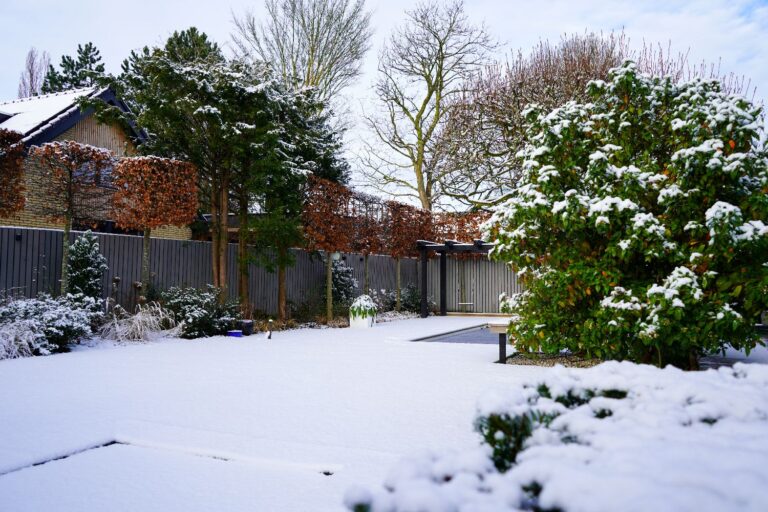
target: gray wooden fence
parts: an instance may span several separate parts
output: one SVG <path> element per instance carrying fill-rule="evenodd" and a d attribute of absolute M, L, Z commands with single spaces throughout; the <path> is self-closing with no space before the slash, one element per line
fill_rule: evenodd
<path fill-rule="evenodd" d="M 0 226 L 0 290 L 33 297 L 41 292 L 56 293 L 60 276 L 62 231 Z M 502 292 L 510 293 L 519 290 L 514 274 L 502 265 L 484 260 L 461 261 L 448 258 L 448 311 L 498 312 L 498 295 Z M 203 287 L 212 281 L 210 242 L 152 239 L 151 260 L 154 284 L 160 291 L 174 286 Z M 107 297 L 115 275 L 121 278 L 115 294 L 119 303 L 131 308 L 137 298 L 133 283 L 140 280 L 142 238 L 137 236 L 97 233 L 102 254 L 106 257 L 109 268 L 102 282 Z M 296 264 L 287 270 L 287 300 L 298 305 L 317 299 L 325 283 L 325 267 L 320 256 L 296 249 Z M 249 297 L 255 309 L 270 313 L 277 312 L 277 275 L 255 265 L 250 265 Z M 377 290 L 396 288 L 395 260 L 388 256 L 371 255 L 369 259 L 370 287 Z M 417 259 L 404 258 L 401 262 L 401 285 L 419 284 Z M 237 290 L 237 246 L 231 243 L 228 250 L 228 282 L 230 293 L 233 297 Z M 353 268 L 353 274 L 362 288 L 364 262 L 360 254 L 344 254 L 345 263 Z M 428 278 L 430 294 L 437 300 L 439 287 L 438 261 L 430 261 Z M 73 241 L 81 232 L 73 232 L 69 241 Z M 459 306 L 464 302 L 471 302 L 473 306 Z"/>
<path fill-rule="evenodd" d="M 499 313 L 499 295 L 503 293 L 510 294 L 520 292 L 522 288 L 518 281 L 515 273 L 504 264 L 489 261 L 484 257 L 480 257 L 461 259 L 449 255 L 447 259 L 446 277 L 447 283 L 447 310 L 454 312 Z M 439 303 L 439 258 L 432 258 L 428 264 L 428 294 L 434 302 Z"/>

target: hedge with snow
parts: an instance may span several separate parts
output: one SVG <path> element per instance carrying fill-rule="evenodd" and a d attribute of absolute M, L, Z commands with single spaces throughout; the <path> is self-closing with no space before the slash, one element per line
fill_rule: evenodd
<path fill-rule="evenodd" d="M 765 143 L 760 142 L 762 111 L 744 99 L 724 93 L 716 81 L 697 80 L 683 84 L 639 74 L 631 62 L 611 71 L 609 82 L 595 81 L 589 85 L 593 103 L 568 103 L 552 112 L 528 109 L 527 147 L 522 151 L 524 178 L 485 226 L 485 237 L 499 241 L 491 257 L 511 263 L 519 272 L 527 291 L 505 300 L 504 309 L 517 317 L 510 330 L 519 347 L 555 352 L 565 348 L 605 359 L 628 359 L 661 365 L 696 366 L 696 355 L 732 345 L 737 348 L 753 348 L 758 338 L 752 327 L 768 304 L 768 196 Z"/>
<path fill-rule="evenodd" d="M 663 369 L 626 362 L 608 362 L 584 371 L 556 367 L 542 380 L 534 380 L 502 397 L 492 397 L 482 404 L 476 426 L 486 444 L 468 452 L 427 453 L 402 461 L 389 475 L 382 490 L 350 489 L 345 498 L 346 506 L 355 512 L 553 511 L 575 512 L 656 511 L 765 511 L 768 507 L 768 473 L 764 470 L 768 454 L 768 366 L 755 364 L 698 372 L 684 372 L 671 366 Z"/>

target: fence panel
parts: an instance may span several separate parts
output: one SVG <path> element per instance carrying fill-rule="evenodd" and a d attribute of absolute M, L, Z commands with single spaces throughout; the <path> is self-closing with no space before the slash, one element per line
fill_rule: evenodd
<path fill-rule="evenodd" d="M 446 276 L 447 310 L 455 312 L 490 313 L 499 313 L 499 295 L 503 293 L 510 294 L 522 291 L 522 287 L 518 281 L 514 272 L 504 264 L 490 261 L 485 258 L 474 258 L 460 259 L 449 255 L 447 259 Z M 431 258 L 428 264 L 428 296 L 439 306 L 440 276 L 439 269 L 440 265 L 439 258 Z"/>
<path fill-rule="evenodd" d="M 32 297 L 41 292 L 56 293 L 61 277 L 62 230 L 54 230 L 0 226 L 0 290 Z M 448 257 L 448 311 L 498 312 L 498 294 L 520 291 L 514 273 L 502 265 L 482 259 L 460 260 Z M 159 291 L 174 286 L 203 287 L 212 281 L 211 242 L 153 239 L 151 257 L 153 284 Z M 133 284 L 140 281 L 142 238 L 137 236 L 97 233 L 101 250 L 108 263 L 108 269 L 103 278 L 104 297 L 109 296 L 114 277 L 119 277 L 115 295 L 119 303 L 130 308 L 137 301 L 137 290 Z M 294 249 L 296 264 L 286 270 L 286 294 L 288 302 L 298 305 L 319 296 L 325 284 L 325 267 L 322 255 Z M 277 274 L 251 263 L 249 267 L 249 299 L 256 309 L 273 315 L 277 309 Z M 368 265 L 371 290 L 393 290 L 396 285 L 396 261 L 388 255 L 370 255 Z M 417 258 L 402 258 L 401 263 L 401 286 L 419 285 L 419 266 Z M 229 266 L 228 276 L 229 296 L 237 296 L 237 245 L 230 244 L 227 255 Z M 344 253 L 344 261 L 352 268 L 362 293 L 364 279 L 364 260 L 360 254 Z M 431 259 L 428 268 L 429 293 L 436 302 L 439 295 L 439 259 Z M 71 232 L 71 243 L 82 232 Z M 461 306 L 467 301 L 473 306 Z"/>

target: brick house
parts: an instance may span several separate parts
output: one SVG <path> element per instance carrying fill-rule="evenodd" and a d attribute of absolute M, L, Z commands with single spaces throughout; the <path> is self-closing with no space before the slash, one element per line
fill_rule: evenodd
<path fill-rule="evenodd" d="M 80 98 L 87 97 L 98 98 L 124 109 L 128 107 L 109 89 L 85 88 L 31 97 L 0 103 L 0 128 L 23 133 L 23 141 L 29 147 L 53 141 L 70 140 L 107 149 L 117 157 L 135 154 L 135 147 L 133 141 L 138 133 L 127 134 L 119 127 L 98 122 L 90 110 L 81 111 L 77 103 Z M 0 225 L 11 226 L 48 228 L 54 229 L 64 227 L 61 223 L 53 222 L 42 213 L 41 206 L 45 200 L 40 185 L 42 177 L 40 167 L 31 157 L 24 161 L 26 205 L 23 210 L 11 218 L 0 218 Z M 152 230 L 152 236 L 158 238 L 191 239 L 191 231 L 188 227 L 180 228 L 168 226 Z M 120 232 L 106 214 L 99 224 L 92 227 L 95 231 Z M 111 194 L 111 190 L 105 187 L 104 194 Z"/>

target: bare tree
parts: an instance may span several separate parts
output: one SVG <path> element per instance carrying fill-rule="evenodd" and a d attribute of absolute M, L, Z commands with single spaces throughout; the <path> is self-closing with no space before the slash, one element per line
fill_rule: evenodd
<path fill-rule="evenodd" d="M 717 62 L 710 62 L 703 60 L 697 64 L 689 61 L 689 50 L 682 52 L 675 52 L 670 41 L 665 48 L 661 43 L 651 44 L 645 41 L 642 47 L 638 52 L 627 49 L 624 59 L 630 59 L 635 61 L 641 71 L 656 76 L 670 76 L 677 82 L 687 81 L 698 78 L 718 80 L 723 90 L 730 94 L 737 94 L 754 101 L 756 90 L 749 77 L 732 73 L 723 73 L 721 67 L 722 62 L 719 58 Z"/>
<path fill-rule="evenodd" d="M 31 47 L 26 56 L 24 68 L 20 76 L 20 80 L 18 88 L 18 97 L 22 98 L 39 95 L 50 63 L 50 58 L 47 52 L 38 53 L 37 48 Z"/>
<path fill-rule="evenodd" d="M 687 53 L 674 53 L 670 46 L 644 44 L 639 51 L 631 49 L 628 38 L 622 33 L 609 34 L 584 33 L 563 36 L 557 44 L 542 40 L 526 55 L 521 50 L 511 56 L 505 64 L 493 64 L 474 76 L 465 86 L 465 92 L 452 101 L 437 145 L 442 149 L 439 191 L 465 205 L 486 205 L 503 201 L 507 192 L 516 186 L 520 171 L 515 155 L 524 144 L 525 109 L 530 104 L 537 104 L 547 109 L 553 109 L 571 100 L 587 102 L 587 83 L 592 80 L 607 78 L 610 69 L 629 59 L 634 60 L 641 71 L 656 76 L 672 76 L 677 82 L 694 78 L 719 79 L 726 91 L 746 95 L 754 91 L 746 78 L 733 75 L 721 75 L 719 66 L 705 63 L 690 65 Z"/>
<path fill-rule="evenodd" d="M 365 0 L 265 0 L 267 23 L 259 23 L 252 12 L 247 12 L 240 17 L 232 16 L 236 31 L 232 37 L 237 53 L 271 63 L 287 83 L 315 87 L 321 100 L 326 101 L 333 98 L 359 76 L 363 57 L 370 47 L 372 33 L 370 23 L 371 13 L 365 9 Z"/>
<path fill-rule="evenodd" d="M 448 104 L 462 92 L 463 83 L 486 63 L 491 50 L 495 47 L 484 27 L 471 24 L 465 15 L 463 1 L 455 0 L 446 4 L 434 2 L 423 3 L 407 13 L 407 23 L 393 34 L 380 55 L 378 69 L 379 76 L 374 88 L 380 109 L 376 113 L 366 116 L 367 122 L 376 137 L 374 141 L 365 141 L 365 150 L 362 158 L 364 173 L 373 187 L 396 196 L 409 196 L 417 198 L 423 209 L 431 210 L 440 199 L 439 180 L 440 147 L 436 145 L 438 133 L 444 123 Z"/>
<path fill-rule="evenodd" d="M 441 175 L 440 190 L 445 194 L 466 204 L 480 204 L 500 199 L 517 181 L 519 171 L 514 155 L 522 147 L 525 120 L 524 111 L 528 104 L 536 104 L 552 109 L 570 100 L 586 100 L 586 86 L 590 80 L 606 77 L 610 69 L 619 65 L 626 52 L 627 41 L 623 35 L 586 33 L 565 36 L 556 44 L 541 40 L 527 55 L 520 51 L 511 56 L 504 65 L 495 63 L 473 77 L 466 85 L 466 92 L 451 103 L 440 143 L 445 149 L 444 169 Z"/>

